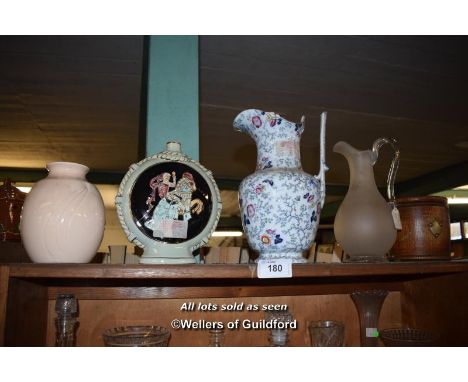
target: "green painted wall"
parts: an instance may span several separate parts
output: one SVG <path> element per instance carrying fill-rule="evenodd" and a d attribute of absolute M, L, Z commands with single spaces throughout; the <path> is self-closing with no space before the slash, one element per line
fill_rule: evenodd
<path fill-rule="evenodd" d="M 179 141 L 182 145 L 182 151 L 194 159 L 199 161 L 199 85 L 198 36 L 151 36 L 149 43 L 148 82 L 147 126 L 146 139 L 146 156 L 152 155 L 165 149 L 166 141 Z"/>

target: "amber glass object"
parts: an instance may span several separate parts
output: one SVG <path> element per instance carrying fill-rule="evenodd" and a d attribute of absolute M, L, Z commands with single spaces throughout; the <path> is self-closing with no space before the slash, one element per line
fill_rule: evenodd
<path fill-rule="evenodd" d="M 17 188 L 12 185 L 10 180 L 6 179 L 0 189 L 0 241 L 21 241 L 19 227 L 21 211 L 26 195 Z"/>
<path fill-rule="evenodd" d="M 336 215 L 334 225 L 334 231 L 337 242 L 341 245 L 349 261 L 365 262 L 384 261 L 387 253 L 394 244 L 397 233 L 392 215 L 392 210 L 395 205 L 395 200 L 393 188 L 394 181 L 399 161 L 399 152 L 393 139 L 379 138 L 374 142 L 372 150 L 358 151 L 346 142 L 337 142 L 332 150 L 343 155 L 348 161 L 350 172 L 350 183 L 348 191 Z M 378 190 L 374 177 L 373 166 L 377 162 L 379 148 L 386 143 L 390 144 L 394 148 L 395 154 L 387 183 L 388 203 Z"/>
<path fill-rule="evenodd" d="M 377 330 L 381 308 L 388 294 L 388 290 L 366 290 L 364 291 L 356 291 L 351 293 L 351 297 L 357 309 L 360 323 L 360 342 L 362 347 L 371 347 L 378 346 L 378 330 Z"/>

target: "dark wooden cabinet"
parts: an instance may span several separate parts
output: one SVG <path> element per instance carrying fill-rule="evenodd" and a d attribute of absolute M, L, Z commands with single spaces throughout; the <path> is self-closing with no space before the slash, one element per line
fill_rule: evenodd
<path fill-rule="evenodd" d="M 371 264 L 293 264 L 293 277 L 281 279 L 257 279 L 255 265 L 165 265 L 37 264 L 7 264 L 0 266 L 0 343 L 7 346 L 51 346 L 54 342 L 54 304 L 57 293 L 74 293 L 79 301 L 79 328 L 77 334 L 77 346 L 103 346 L 101 334 L 106 328 L 123 325 L 144 324 L 157 324 L 170 328 L 172 319 L 185 319 L 228 322 L 236 319 L 256 321 L 264 318 L 263 305 L 286 304 L 298 322 L 298 329 L 291 332 L 290 346 L 309 346 L 309 341 L 306 326 L 306 320 L 328 319 L 341 320 L 346 324 L 346 346 L 359 346 L 359 321 L 357 312 L 349 294 L 358 290 L 384 289 L 390 291 L 381 310 L 379 329 L 398 326 L 408 326 L 426 329 L 439 335 L 438 345 L 468 345 L 468 262 L 461 261 Z M 225 346 L 268 346 L 268 330 L 226 330 Z M 209 343 L 207 330 L 172 330 L 170 346 L 205 346 Z M 217 311 L 183 310 L 184 302 L 190 302 L 217 305 Z M 221 306 L 234 306 L 235 302 L 240 310 L 222 311 Z M 249 304 L 259 306 L 257 311 L 246 310 Z"/>

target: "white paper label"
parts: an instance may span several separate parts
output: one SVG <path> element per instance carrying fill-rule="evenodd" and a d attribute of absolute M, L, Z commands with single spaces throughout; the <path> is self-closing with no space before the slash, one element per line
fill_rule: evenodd
<path fill-rule="evenodd" d="M 281 156 L 292 156 L 297 154 L 298 150 L 298 145 L 296 142 L 290 141 L 280 141 L 276 142 L 276 155 Z"/>
<path fill-rule="evenodd" d="M 379 335 L 378 329 L 376 328 L 366 328 L 366 337 L 373 338 L 378 337 Z"/>
<path fill-rule="evenodd" d="M 175 238 L 186 239 L 187 237 L 188 225 L 188 221 L 184 221 L 165 219 L 163 220 L 157 220 L 154 222 L 153 235 L 154 237 L 165 238 Z"/>
<path fill-rule="evenodd" d="M 397 230 L 401 230 L 402 228 L 402 226 L 399 212 L 397 208 L 395 207 L 393 207 L 392 212 L 392 214 L 394 225 Z"/>
<path fill-rule="evenodd" d="M 257 266 L 257 278 L 292 278 L 292 259 L 277 259 L 275 260 L 259 260 Z"/>

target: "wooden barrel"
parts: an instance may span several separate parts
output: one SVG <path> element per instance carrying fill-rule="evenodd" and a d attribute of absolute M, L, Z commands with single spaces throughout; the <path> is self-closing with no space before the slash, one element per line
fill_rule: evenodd
<path fill-rule="evenodd" d="M 422 197 L 403 197 L 397 199 L 397 206 L 400 214 L 402 226 L 402 230 L 398 231 L 396 241 L 390 252 L 389 258 L 396 261 L 407 260 L 450 260 L 450 223 L 447 199 L 445 197 L 431 196 L 426 196 Z"/>

